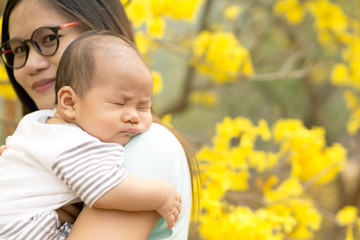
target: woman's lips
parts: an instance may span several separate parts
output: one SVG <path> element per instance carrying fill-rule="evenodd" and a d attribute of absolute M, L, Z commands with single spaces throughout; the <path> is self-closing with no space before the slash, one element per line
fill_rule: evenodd
<path fill-rule="evenodd" d="M 55 83 L 55 79 L 45 79 L 34 83 L 32 87 L 34 89 L 39 93 L 44 92 L 50 89 L 51 88 L 53 88 Z"/>

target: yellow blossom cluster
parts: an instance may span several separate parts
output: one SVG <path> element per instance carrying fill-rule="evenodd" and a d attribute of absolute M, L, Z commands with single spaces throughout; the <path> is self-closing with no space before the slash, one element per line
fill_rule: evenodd
<path fill-rule="evenodd" d="M 215 83 L 223 83 L 236 81 L 243 75 L 251 77 L 254 72 L 250 55 L 247 49 L 241 45 L 241 44 L 232 32 L 217 32 L 203 31 L 193 40 L 192 47 L 193 56 L 192 63 L 196 68 L 202 72 L 209 74 L 214 79 Z"/>
<path fill-rule="evenodd" d="M 322 44 L 327 47 L 335 45 L 339 42 L 347 42 L 349 38 L 348 27 L 348 21 L 347 17 L 342 10 L 340 6 L 327 0 L 319 0 L 315 1 L 309 1 L 305 6 L 312 15 L 314 19 L 319 41 Z"/>
<path fill-rule="evenodd" d="M 347 124 L 347 128 L 348 132 L 352 135 L 358 132 L 360 125 L 360 106 L 359 102 L 360 86 L 360 41 L 359 33 L 360 33 L 360 20 L 348 20 L 348 30 L 347 35 L 343 34 L 337 37 L 342 40 L 343 47 L 342 48 L 341 55 L 343 62 L 334 64 L 330 75 L 331 83 L 336 86 L 345 87 L 351 89 L 346 91 L 344 95 L 348 108 L 351 112 L 350 118 Z"/>
<path fill-rule="evenodd" d="M 153 89 L 153 94 L 155 95 L 160 93 L 163 89 L 163 85 L 162 76 L 160 72 L 156 71 L 152 71 L 153 81 L 154 84 Z"/>
<path fill-rule="evenodd" d="M 231 21 L 235 21 L 240 14 L 241 14 L 241 10 L 240 6 L 236 5 L 233 5 L 225 9 L 224 14 L 225 17 Z"/>
<path fill-rule="evenodd" d="M 175 127 L 171 124 L 172 116 L 171 114 L 164 114 L 166 115 L 162 116 L 161 121 L 166 125 L 172 128 L 173 128 Z"/>
<path fill-rule="evenodd" d="M 345 90 L 344 96 L 346 103 L 347 107 L 351 112 L 350 117 L 347 123 L 347 131 L 352 135 L 356 134 L 360 128 L 360 108 L 359 99 L 356 94 L 357 93 L 352 90 L 347 90 L 346 92 Z"/>
<path fill-rule="evenodd" d="M 16 94 L 12 86 L 8 80 L 8 77 L 5 69 L 4 64 L 0 63 L 0 97 L 3 98 L 10 100 L 12 100 L 16 98 Z"/>
<path fill-rule="evenodd" d="M 349 29 L 349 21 L 347 17 L 344 13 L 339 5 L 333 3 L 329 0 L 309 0 L 305 1 L 293 0 L 277 0 L 274 6 L 274 13 L 279 16 L 284 16 L 290 24 L 298 24 L 302 22 L 304 18 L 305 13 L 309 13 L 313 17 L 315 29 L 318 35 L 318 39 L 321 44 L 327 47 L 335 45 L 339 42 L 341 43 L 348 42 L 350 36 L 348 31 Z"/>
<path fill-rule="evenodd" d="M 338 225 L 347 227 L 346 228 L 346 240 L 354 240 L 354 228 L 356 228 L 360 229 L 360 218 L 356 215 L 358 215 L 358 209 L 354 206 L 346 206 L 341 209 L 340 209 L 336 215 L 336 221 Z"/>
<path fill-rule="evenodd" d="M 360 86 L 360 46 L 360 42 L 359 31 L 356 31 L 356 34 L 353 35 L 352 40 L 343 51 L 342 57 L 345 62 L 335 64 L 331 72 L 331 81 L 334 85 L 346 87 L 352 90 L 345 91 L 344 96 L 346 103 L 348 108 L 351 112 L 349 120 L 347 124 L 347 129 L 350 134 L 353 135 L 357 133 L 360 127 L 360 106 L 359 102 Z M 358 24 L 360 28 L 360 21 Z"/>
<path fill-rule="evenodd" d="M 202 4 L 203 0 L 174 0 L 170 1 L 162 0 L 135 0 L 129 1 L 125 0 L 121 0 L 125 6 L 126 13 L 130 20 L 133 25 L 137 28 L 141 27 L 144 23 L 146 27 L 146 35 L 148 35 L 148 38 L 162 38 L 165 32 L 166 24 L 165 17 L 176 19 L 182 19 L 190 21 L 194 20 L 197 12 Z"/>
<path fill-rule="evenodd" d="M 314 127 L 310 129 L 305 128 L 300 120 L 292 119 L 288 119 L 284 120 L 280 119 L 275 124 L 273 129 L 274 135 L 274 139 L 280 146 L 280 156 L 288 158 L 292 165 L 292 176 L 298 177 L 303 181 L 314 179 L 318 183 L 326 183 L 333 179 L 341 169 L 342 170 L 346 161 L 346 149 L 339 144 L 335 144 L 331 147 L 326 146 L 324 129 L 320 127 Z"/>
<path fill-rule="evenodd" d="M 212 140 L 212 146 L 204 146 L 198 151 L 197 155 L 200 165 L 203 186 L 201 200 L 202 214 L 199 218 L 200 224 L 199 230 L 204 239 L 219 239 L 225 236 L 230 239 L 274 239 L 278 240 L 287 238 L 308 239 L 321 227 L 322 217 L 312 202 L 306 195 L 304 185 L 305 181 L 313 180 L 312 184 L 326 183 L 334 179 L 345 163 L 346 151 L 340 144 L 335 144 L 331 147 L 326 147 L 325 134 L 323 129 L 318 127 L 310 129 L 304 127 L 301 121 L 289 119 L 280 119 L 270 128 L 265 120 L 260 120 L 256 126 L 248 119 L 239 117 L 235 118 L 225 117 L 223 121 L 216 125 L 216 133 Z M 275 174 L 277 168 L 285 163 L 290 166 L 287 176 L 281 178 Z M 240 204 L 246 200 L 245 195 L 252 196 L 258 207 L 254 208 Z M 256 190 L 249 183 L 251 179 L 257 179 Z M 262 146 L 266 149 L 266 143 L 270 144 L 272 151 L 262 150 Z M 237 201 L 228 195 L 239 196 Z M 256 196 L 256 192 L 262 194 Z"/>
<path fill-rule="evenodd" d="M 304 13 L 303 9 L 301 6 L 298 0 L 279 0 L 275 3 L 274 8 L 274 12 L 276 15 L 283 16 L 287 19 L 287 21 L 293 24 L 298 24 L 303 21 Z"/>
<path fill-rule="evenodd" d="M 190 95 L 190 101 L 193 103 L 210 107 L 214 106 L 217 104 L 218 100 L 217 94 L 213 91 L 209 91 L 192 91 Z"/>
<path fill-rule="evenodd" d="M 261 210 L 254 211 L 247 207 L 243 207 L 239 206 L 235 207 L 233 206 L 229 212 L 224 210 L 215 215 L 211 215 L 213 212 L 207 212 L 201 217 L 202 223 L 199 230 L 201 234 L 205 239 L 210 240 L 226 239 L 233 240 L 241 239 L 252 240 L 282 240 L 283 238 L 281 234 L 274 231 L 276 230 L 273 223 L 268 220 L 270 213 Z"/>
<path fill-rule="evenodd" d="M 300 24 L 304 18 L 305 13 L 309 13 L 314 22 L 313 26 L 317 34 L 319 43 L 324 47 L 327 52 L 331 52 L 338 55 L 342 58 L 343 62 L 335 63 L 330 73 L 330 78 L 332 85 L 352 88 L 353 94 L 355 96 L 360 94 L 360 36 L 360 21 L 347 16 L 341 7 L 335 2 L 328 0 L 307 0 L 303 1 L 295 0 L 277 0 L 274 6 L 274 13 L 280 16 L 284 16 L 291 24 Z M 351 116 L 347 124 L 347 129 L 350 134 L 354 134 L 360 129 L 360 105 L 350 107 Z M 349 94 L 347 92 L 345 96 L 347 103 L 349 100 Z"/>

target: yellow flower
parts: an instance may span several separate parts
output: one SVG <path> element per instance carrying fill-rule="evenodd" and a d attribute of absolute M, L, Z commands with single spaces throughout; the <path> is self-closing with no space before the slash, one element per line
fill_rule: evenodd
<path fill-rule="evenodd" d="M 152 71 L 152 74 L 154 83 L 153 90 L 153 94 L 155 95 L 162 91 L 163 89 L 163 85 L 162 76 L 160 72 L 156 71 Z"/>
<path fill-rule="evenodd" d="M 167 6 L 167 0 L 151 0 L 150 4 L 151 6 L 151 12 L 153 13 L 154 17 L 159 17 L 164 14 L 166 14 Z"/>
<path fill-rule="evenodd" d="M 207 31 L 204 31 L 200 34 L 193 40 L 192 47 L 193 52 L 194 56 L 199 58 L 204 56 L 210 45 L 212 37 L 212 35 L 211 33 Z"/>
<path fill-rule="evenodd" d="M 351 225 L 355 223 L 356 223 L 358 210 L 356 207 L 352 206 L 346 206 L 337 212 L 336 217 L 336 222 L 341 226 Z"/>
<path fill-rule="evenodd" d="M 219 213 L 215 215 L 208 213 L 206 214 L 206 218 L 202 218 L 199 231 L 204 238 L 209 240 L 226 239 L 235 240 L 235 239 L 258 240 L 282 240 L 283 238 L 276 230 L 277 226 L 270 221 L 267 220 L 267 212 L 263 211 L 259 211 L 255 212 L 246 207 L 238 206 L 236 207 L 231 207 L 229 214 Z"/>
<path fill-rule="evenodd" d="M 4 65 L 3 62 L 0 61 L 0 80 L 7 80 L 8 78 L 8 76 Z"/>
<path fill-rule="evenodd" d="M 203 31 L 193 40 L 192 47 L 194 57 L 192 60 L 192 64 L 199 70 L 210 75 L 214 79 L 215 83 L 224 83 L 236 81 L 238 80 L 240 75 L 243 75 L 251 77 L 253 73 L 253 69 L 250 55 L 247 49 L 242 46 L 233 33 L 229 32 L 219 32 L 211 33 L 208 31 Z"/>
<path fill-rule="evenodd" d="M 203 0 L 173 0 L 171 1 L 165 1 L 165 10 L 166 10 L 165 14 L 172 17 L 176 19 L 184 19 L 189 21 L 193 21 L 199 9 L 203 2 Z"/>
<path fill-rule="evenodd" d="M 150 10 L 150 1 L 148 0 L 133 0 L 127 5 L 126 10 L 127 16 L 128 16 L 132 23 L 135 27 L 139 27 L 143 23 L 153 18 L 151 11 Z"/>
<path fill-rule="evenodd" d="M 274 125 L 273 129 L 276 142 L 280 143 L 281 153 L 288 156 L 288 158 L 292 165 L 292 176 L 297 177 L 304 181 L 311 179 L 314 179 L 317 184 L 326 183 L 334 179 L 337 174 L 344 166 L 346 160 L 347 150 L 339 144 L 335 144 L 328 148 L 325 143 L 325 132 L 323 128 L 315 127 L 308 129 L 304 127 L 301 121 L 290 119 L 280 119 Z"/>
<path fill-rule="evenodd" d="M 349 69 L 345 64 L 336 64 L 332 69 L 331 74 L 331 78 L 330 76 L 331 82 L 335 85 L 345 85 L 349 84 L 350 80 L 350 76 Z"/>
<path fill-rule="evenodd" d="M 136 45 L 138 48 L 140 53 L 143 55 L 147 54 L 149 47 L 150 43 L 151 45 L 151 40 L 145 33 L 141 31 L 137 31 L 136 33 L 135 31 L 135 39 Z"/>
<path fill-rule="evenodd" d="M 350 135 L 352 135 L 356 134 L 360 127 L 360 107 L 356 107 L 352 112 L 349 119 L 347 123 L 347 130 Z"/>
<path fill-rule="evenodd" d="M 277 178 L 274 176 L 268 180 L 270 181 L 269 183 L 265 185 L 264 192 L 266 201 L 270 202 L 274 202 L 278 201 L 283 200 L 290 197 L 299 197 L 303 192 L 303 188 L 299 180 L 299 179 L 294 178 L 290 178 L 285 180 L 275 189 L 271 189 L 272 185 L 277 182 Z"/>
<path fill-rule="evenodd" d="M 298 0 L 278 0 L 274 6 L 274 10 L 275 14 L 285 16 L 288 21 L 289 22 L 293 24 L 298 24 L 302 22 L 304 13 L 303 12 L 302 8 L 299 3 Z"/>
<path fill-rule="evenodd" d="M 270 140 L 271 136 L 271 133 L 269 127 L 267 123 L 264 119 L 260 119 L 258 122 L 258 128 L 259 134 L 262 138 L 265 142 L 266 141 Z"/>
<path fill-rule="evenodd" d="M 308 2 L 308 8 L 315 18 L 315 22 L 318 29 L 322 30 L 327 29 L 331 30 L 337 33 L 343 32 L 348 27 L 348 23 L 346 15 L 343 12 L 340 6 L 327 0 L 320 0 L 316 1 Z"/>
<path fill-rule="evenodd" d="M 10 100 L 16 99 L 17 96 L 12 86 L 9 82 L 1 81 L 0 82 L 0 97 L 3 98 Z"/>
<path fill-rule="evenodd" d="M 353 91 L 349 90 L 347 90 L 346 92 L 345 90 L 344 96 L 346 104 L 348 109 L 355 109 L 355 107 L 359 106 L 359 100 L 355 95 Z"/>
<path fill-rule="evenodd" d="M 241 12 L 241 8 L 237 5 L 232 5 L 234 6 L 231 6 L 225 9 L 224 14 L 226 18 L 232 21 L 235 21 L 238 16 Z"/>
<path fill-rule="evenodd" d="M 0 97 L 10 100 L 12 100 L 17 98 L 15 91 L 12 86 L 8 80 L 8 76 L 5 69 L 4 65 L 1 62 L 0 64 Z"/>
<path fill-rule="evenodd" d="M 354 240 L 353 226 L 352 228 L 352 226 L 347 226 L 346 235 L 346 239 L 344 240 Z"/>
<path fill-rule="evenodd" d="M 157 38 L 162 38 L 164 35 L 164 33 L 166 25 L 165 21 L 161 17 L 158 17 L 151 19 L 146 22 L 146 23 L 148 27 L 148 33 Z"/>
<path fill-rule="evenodd" d="M 290 235 L 291 237 L 301 239 L 308 239 L 313 236 L 313 232 L 319 230 L 321 226 L 322 220 L 322 216 L 316 209 L 313 204 L 311 200 L 303 199 L 295 199 L 288 200 L 288 204 L 292 211 L 292 214 L 297 221 L 297 225 L 295 230 Z"/>
<path fill-rule="evenodd" d="M 345 43 L 349 41 L 349 36 L 346 32 L 349 26 L 347 17 L 343 12 L 340 6 L 327 0 L 320 0 L 316 1 L 310 1 L 306 3 L 306 7 L 314 18 L 315 22 L 315 27 L 318 33 L 319 42 L 323 45 L 327 47 L 333 47 L 337 45 L 337 41 L 342 41 Z"/>
<path fill-rule="evenodd" d="M 216 104 L 218 100 L 216 93 L 212 91 L 203 91 L 205 92 L 199 91 L 193 91 L 190 96 L 190 101 L 193 103 L 210 107 L 216 105 Z"/>
<path fill-rule="evenodd" d="M 165 114 L 161 119 L 162 122 L 166 125 L 173 128 L 173 125 L 171 124 L 172 116 L 171 114 Z"/>

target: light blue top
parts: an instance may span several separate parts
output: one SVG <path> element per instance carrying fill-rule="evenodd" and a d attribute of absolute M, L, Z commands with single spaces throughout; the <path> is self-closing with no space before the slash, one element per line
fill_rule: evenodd
<path fill-rule="evenodd" d="M 188 233 L 190 220 L 191 204 L 191 184 L 189 168 L 185 154 L 181 145 L 172 133 L 164 127 L 154 122 L 148 131 L 133 138 L 125 147 L 125 161 L 124 168 L 130 173 L 139 177 L 163 180 L 167 180 L 173 184 L 182 197 L 182 210 L 180 214 L 179 219 L 172 230 L 168 229 L 166 222 L 162 217 L 157 223 L 150 235 L 147 239 L 169 239 L 184 240 L 188 238 Z"/>

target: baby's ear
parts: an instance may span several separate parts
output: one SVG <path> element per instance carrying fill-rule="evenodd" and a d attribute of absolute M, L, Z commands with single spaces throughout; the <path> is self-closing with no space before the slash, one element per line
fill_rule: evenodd
<path fill-rule="evenodd" d="M 57 110 L 61 112 L 65 117 L 69 119 L 69 120 L 74 118 L 76 113 L 75 109 L 75 105 L 77 101 L 78 97 L 75 91 L 69 86 L 64 86 L 59 90 L 57 94 L 58 102 Z"/>

